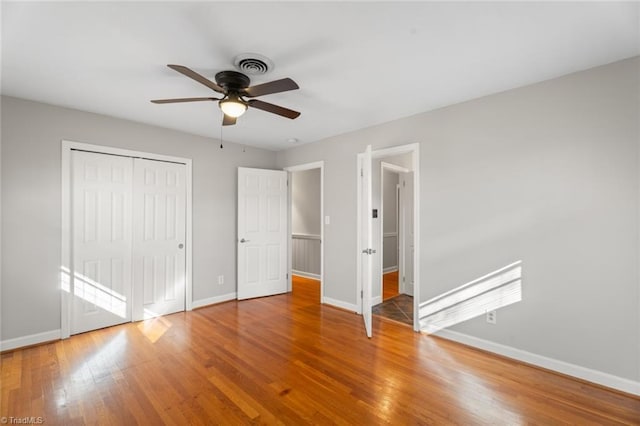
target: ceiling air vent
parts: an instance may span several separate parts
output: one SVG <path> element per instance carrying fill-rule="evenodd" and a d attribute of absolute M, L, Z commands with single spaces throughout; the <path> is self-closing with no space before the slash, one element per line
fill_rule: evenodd
<path fill-rule="evenodd" d="M 242 72 L 251 75 L 263 75 L 270 71 L 273 67 L 273 62 L 269 59 L 261 55 L 252 53 L 248 53 L 244 54 L 241 54 L 235 57 L 234 62 L 237 69 Z"/>

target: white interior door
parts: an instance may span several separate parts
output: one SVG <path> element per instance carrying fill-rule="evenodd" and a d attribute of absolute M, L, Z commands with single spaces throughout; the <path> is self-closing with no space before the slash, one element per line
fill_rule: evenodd
<path fill-rule="evenodd" d="M 71 274 L 72 308 L 70 333 L 75 334 L 131 321 L 131 281 L 132 225 L 131 214 L 133 162 L 132 158 L 78 151 L 72 151 L 72 190 L 71 194 L 73 264 L 73 270 Z"/>
<path fill-rule="evenodd" d="M 133 244 L 134 300 L 133 317 L 135 321 L 185 310 L 186 258 L 185 252 L 186 228 L 186 166 L 182 164 L 135 158 L 134 166 L 133 215 L 134 219 Z"/>
<path fill-rule="evenodd" d="M 402 182 L 401 186 L 402 200 L 402 204 L 401 208 L 402 212 L 402 237 L 403 237 L 401 278 L 401 290 L 406 294 L 413 296 L 414 292 L 414 219 L 414 195 L 413 180 L 414 182 L 413 172 L 408 172 L 400 174 Z"/>
<path fill-rule="evenodd" d="M 238 171 L 238 223 L 237 246 L 238 271 L 237 298 L 244 299 L 272 295 L 287 292 L 287 191 L 287 173 L 283 171 L 247 168 L 240 167 Z"/>
<path fill-rule="evenodd" d="M 360 255 L 362 259 L 361 263 L 362 291 L 362 309 L 363 319 L 367 336 L 372 338 L 372 292 L 373 270 L 373 255 L 376 251 L 372 249 L 373 241 L 372 196 L 372 173 L 371 146 L 368 144 L 362 159 L 360 178 L 361 191 L 360 210 L 361 217 L 360 223 L 362 228 L 361 233 L 361 241 L 360 246 L 362 250 Z"/>

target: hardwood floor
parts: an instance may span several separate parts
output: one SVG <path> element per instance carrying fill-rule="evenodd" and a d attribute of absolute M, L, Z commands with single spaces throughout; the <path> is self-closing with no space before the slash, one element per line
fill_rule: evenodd
<path fill-rule="evenodd" d="M 391 272 L 383 274 L 383 301 L 398 295 L 399 294 L 398 271 L 393 271 L 395 272 Z"/>
<path fill-rule="evenodd" d="M 116 425 L 205 424 L 461 424 L 466 425 L 489 424 L 507 425 L 530 424 L 640 424 L 640 400 L 444 340 L 415 333 L 409 327 L 374 318 L 374 338 L 366 339 L 360 315 L 319 304 L 318 284 L 303 281 L 295 283 L 291 294 L 238 302 L 234 301 L 139 323 L 132 323 L 75 336 L 70 339 L 2 354 L 0 416 L 41 416 L 47 425 L 112 424 Z"/>

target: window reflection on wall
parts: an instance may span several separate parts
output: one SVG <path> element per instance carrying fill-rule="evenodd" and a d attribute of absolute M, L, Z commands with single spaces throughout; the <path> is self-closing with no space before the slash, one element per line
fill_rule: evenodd
<path fill-rule="evenodd" d="M 421 330 L 427 333 L 432 333 L 486 313 L 517 302 L 522 301 L 522 261 L 519 260 L 506 266 L 420 304 L 419 312 L 420 326 Z"/>

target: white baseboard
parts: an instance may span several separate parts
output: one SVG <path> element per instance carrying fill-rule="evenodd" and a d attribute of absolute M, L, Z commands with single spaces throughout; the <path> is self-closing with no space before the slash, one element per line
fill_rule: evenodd
<path fill-rule="evenodd" d="M 61 339 L 61 330 L 59 329 L 49 331 L 6 340 L 0 341 L 0 351 L 5 351 L 42 343 Z"/>
<path fill-rule="evenodd" d="M 237 297 L 237 292 L 232 292 L 234 293 L 230 293 L 222 295 L 198 300 L 194 300 L 192 303 L 192 308 L 195 309 L 210 305 L 216 304 L 224 302 L 231 300 L 235 300 Z"/>
<path fill-rule="evenodd" d="M 325 296 L 322 300 L 323 305 L 324 304 L 331 305 L 336 307 L 350 311 L 357 312 L 358 308 L 356 304 L 352 304 L 326 297 Z"/>
<path fill-rule="evenodd" d="M 291 270 L 292 275 L 295 275 L 313 279 L 320 280 L 321 278 L 322 277 L 318 274 L 311 273 L 302 271 L 295 270 Z"/>
<path fill-rule="evenodd" d="M 376 296 L 378 297 L 373 297 L 371 302 L 372 306 L 378 305 L 378 304 L 382 303 L 382 296 Z"/>
<path fill-rule="evenodd" d="M 634 395 L 640 395 L 640 382 L 635 381 L 588 368 L 532 353 L 465 334 L 454 331 L 444 329 L 433 334 L 437 336 L 501 355 L 510 358 L 587 381 Z"/>
<path fill-rule="evenodd" d="M 386 273 L 395 272 L 399 270 L 398 267 L 399 266 L 393 266 L 389 267 L 383 268 L 383 273 Z"/>

